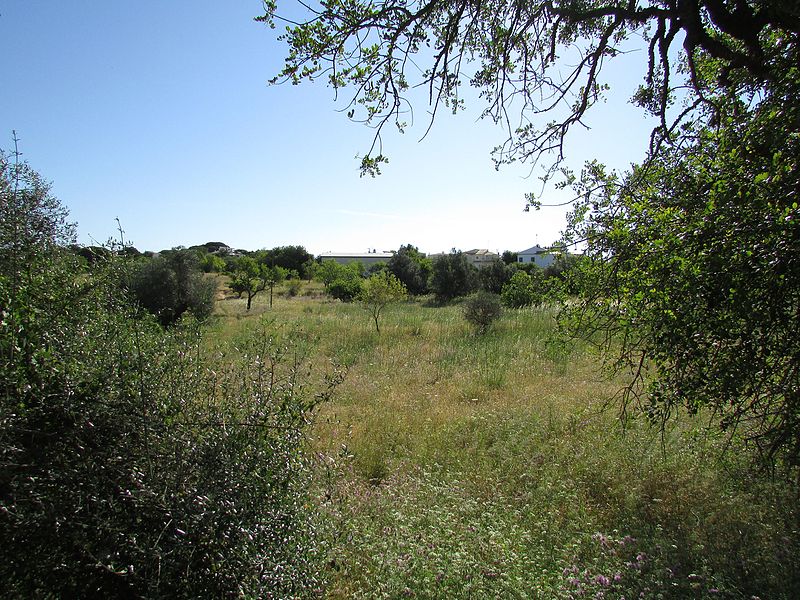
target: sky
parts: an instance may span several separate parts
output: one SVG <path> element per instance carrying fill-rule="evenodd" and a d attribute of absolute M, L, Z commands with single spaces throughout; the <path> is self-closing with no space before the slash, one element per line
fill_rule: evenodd
<path fill-rule="evenodd" d="M 0 92 L 0 149 L 13 150 L 12 131 L 16 131 L 24 159 L 45 178 L 78 225 L 79 243 L 94 244 L 118 238 L 116 218 L 122 225 L 125 240 L 143 251 L 219 241 L 247 251 L 297 243 L 312 253 L 393 250 L 408 242 L 429 253 L 460 249 L 519 250 L 556 241 L 565 224 L 566 208 L 524 212 L 525 194 L 542 190 L 535 170 L 516 164 L 495 170 L 489 151 L 504 140 L 503 129 L 479 118 L 480 104 L 472 102 L 458 115 L 441 112 L 427 137 L 427 105 L 415 105 L 415 124 L 403 135 L 389 130 L 382 138 L 390 161 L 379 178 L 360 177 L 358 156 L 367 153 L 375 131 L 349 120 L 341 110 L 345 106 L 324 83 L 269 86 L 268 81 L 281 69 L 287 48 L 276 38 L 280 32 L 252 20 L 262 12 L 261 1 L 185 0 L 121 2 L 94 0 L 0 0 L 0 49 L 4 62 Z M 590 128 L 573 134 L 567 147 L 568 164 L 576 169 L 594 157 L 620 170 L 643 158 L 652 123 L 627 101 L 641 78 L 645 58 L 640 51 L 613 63 L 606 73 L 612 89 L 607 102 L 593 110 L 586 122 Z M 553 188 L 545 190 L 543 202 L 561 202 L 567 197 Z"/>

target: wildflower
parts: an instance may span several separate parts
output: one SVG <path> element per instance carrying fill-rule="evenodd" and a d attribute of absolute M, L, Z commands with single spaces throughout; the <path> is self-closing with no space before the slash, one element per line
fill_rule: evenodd
<path fill-rule="evenodd" d="M 603 586 L 604 587 L 608 587 L 611 583 L 609 578 L 603 575 L 597 575 L 595 578 L 595 583 L 597 583 Z"/>

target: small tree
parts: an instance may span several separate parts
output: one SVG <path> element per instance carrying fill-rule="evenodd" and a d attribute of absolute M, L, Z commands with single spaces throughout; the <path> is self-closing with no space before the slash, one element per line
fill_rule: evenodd
<path fill-rule="evenodd" d="M 424 294 L 428 292 L 428 282 L 432 268 L 431 260 L 427 258 L 414 246 L 409 244 L 400 247 L 388 262 L 388 268 L 406 287 L 409 293 L 413 295 Z"/>
<path fill-rule="evenodd" d="M 496 259 L 489 264 L 481 267 L 478 272 L 480 285 L 483 290 L 496 294 L 500 294 L 504 286 L 511 278 L 514 272 L 514 267 L 510 267 L 502 259 Z"/>
<path fill-rule="evenodd" d="M 288 270 L 280 266 L 262 267 L 264 280 L 270 291 L 269 304 L 271 309 L 273 305 L 273 294 L 274 286 L 283 281 L 286 280 L 288 274 Z"/>
<path fill-rule="evenodd" d="M 137 302 L 144 308 L 158 317 L 163 326 L 176 322 L 187 310 L 201 320 L 210 315 L 213 309 L 213 304 L 215 287 L 213 282 L 203 278 L 196 252 L 191 250 L 181 249 L 163 253 L 140 264 L 135 269 L 130 282 L 130 289 Z"/>
<path fill-rule="evenodd" d="M 502 311 L 499 296 L 490 292 L 480 291 L 466 300 L 464 306 L 464 317 L 468 322 L 474 326 L 478 334 L 483 334 L 487 332 L 491 325 L 500 315 Z"/>
<path fill-rule="evenodd" d="M 237 262 L 230 286 L 229 287 L 238 294 L 247 293 L 247 310 L 250 310 L 253 298 L 267 287 L 267 280 L 266 267 L 258 263 L 255 259 L 246 256 L 240 258 Z"/>
<path fill-rule="evenodd" d="M 405 300 L 408 295 L 406 286 L 390 273 L 383 271 L 373 275 L 363 283 L 358 299 L 370 313 L 375 323 L 376 331 L 380 334 L 379 322 L 380 314 L 387 305 Z"/>

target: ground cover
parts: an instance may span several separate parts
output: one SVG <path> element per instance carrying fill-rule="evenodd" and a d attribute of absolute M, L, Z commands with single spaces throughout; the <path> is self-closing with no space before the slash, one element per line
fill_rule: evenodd
<path fill-rule="evenodd" d="M 459 306 L 431 307 L 416 301 L 388 308 L 378 335 L 367 312 L 357 305 L 322 299 L 311 283 L 296 298 L 279 297 L 271 310 L 260 297 L 247 312 L 244 301 L 230 297 L 219 301 L 210 340 L 231 340 L 266 316 L 279 327 L 301 328 L 316 341 L 316 362 L 336 361 L 348 369 L 334 400 L 320 409 L 309 442 L 318 459 L 317 512 L 327 547 L 327 596 L 331 598 L 585 598 L 795 598 L 800 588 L 798 517 L 796 487 L 750 472 L 746 453 L 700 416 L 673 422 L 664 434 L 636 421 L 623 431 L 613 409 L 604 409 L 622 382 L 605 380 L 597 368 L 598 360 L 587 348 L 555 341 L 554 308 L 508 311 L 486 335 L 476 335 L 462 317 Z"/>

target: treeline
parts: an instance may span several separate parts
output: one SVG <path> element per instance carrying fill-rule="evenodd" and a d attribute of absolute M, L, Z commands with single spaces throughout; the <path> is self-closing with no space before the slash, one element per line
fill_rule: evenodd
<path fill-rule="evenodd" d="M 513 308 L 539 304 L 548 296 L 568 294 L 574 294 L 577 278 L 573 276 L 581 262 L 580 256 L 561 253 L 556 255 L 552 264 L 544 269 L 533 263 L 517 263 L 515 253 L 504 252 L 503 257 L 479 268 L 470 263 L 464 253 L 457 251 L 431 259 L 410 244 L 402 246 L 387 262 L 377 262 L 367 267 L 358 261 L 344 265 L 331 261 L 325 261 L 313 268 L 313 276 L 324 284 L 328 294 L 343 301 L 350 301 L 357 297 L 366 278 L 376 273 L 387 272 L 395 276 L 406 288 L 410 294 L 415 296 L 432 295 L 434 301 L 440 304 L 481 291 L 500 295 L 505 306 Z"/>

